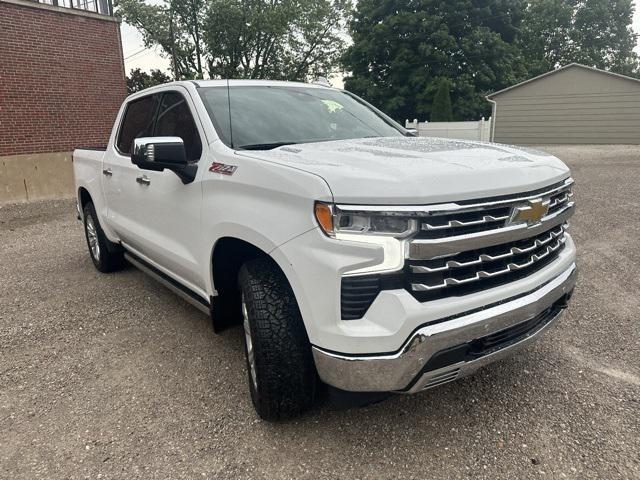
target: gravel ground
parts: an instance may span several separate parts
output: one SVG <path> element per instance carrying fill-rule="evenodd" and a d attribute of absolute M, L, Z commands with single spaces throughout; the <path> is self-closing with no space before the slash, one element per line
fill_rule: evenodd
<path fill-rule="evenodd" d="M 581 278 L 571 308 L 556 328 L 518 356 L 487 367 L 473 377 L 413 396 L 399 396 L 369 407 L 344 410 L 328 404 L 299 419 L 275 425 L 258 420 L 249 402 L 239 328 L 215 336 L 206 317 L 134 268 L 112 275 L 100 275 L 92 266 L 71 201 L 0 207 L 0 478 L 104 478 L 408 478 L 425 479 L 640 478 L 640 352 L 639 348 L 640 234 L 640 150 L 636 147 L 605 146 L 601 147 L 552 147 L 548 149 L 573 166 L 579 209 L 571 227 L 579 248 Z"/>

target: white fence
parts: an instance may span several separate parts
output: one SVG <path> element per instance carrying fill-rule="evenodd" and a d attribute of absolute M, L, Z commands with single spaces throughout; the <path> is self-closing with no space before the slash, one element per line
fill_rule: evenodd
<path fill-rule="evenodd" d="M 492 120 L 490 116 L 488 120 L 482 119 L 478 121 L 454 122 L 418 122 L 416 119 L 412 121 L 406 120 L 405 127 L 408 128 L 417 129 L 419 136 L 430 137 L 439 137 L 470 140 L 487 141 L 491 141 L 491 130 Z"/>

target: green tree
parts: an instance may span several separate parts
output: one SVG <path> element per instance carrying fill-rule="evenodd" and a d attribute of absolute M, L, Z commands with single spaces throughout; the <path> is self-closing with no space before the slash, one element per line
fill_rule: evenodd
<path fill-rule="evenodd" d="M 638 58 L 633 50 L 637 42 L 637 36 L 632 29 L 632 23 L 634 8 L 631 0 L 535 0 L 528 2 L 522 26 L 522 32 L 519 42 L 531 76 L 539 75 L 569 63 L 575 62 L 628 75 L 638 75 Z"/>
<path fill-rule="evenodd" d="M 638 57 L 633 50 L 637 43 L 637 37 L 632 28 L 634 9 L 632 0 L 583 0 L 575 12 L 575 19 L 572 34 L 572 41 L 577 47 L 574 58 L 577 62 L 623 74 L 635 74 L 638 69 Z"/>
<path fill-rule="evenodd" d="M 571 62 L 573 47 L 571 39 L 573 25 L 573 15 L 577 1 L 557 0 L 536 0 L 528 3 L 523 22 L 519 41 L 531 77 L 544 73 Z"/>
<path fill-rule="evenodd" d="M 440 78 L 452 78 L 451 93 L 453 117 L 459 120 L 475 119 L 489 114 L 490 108 L 484 97 L 488 93 L 511 85 L 527 77 L 519 48 L 515 45 L 525 4 L 524 0 L 453 0 L 445 2 L 434 0 L 359 0 L 349 28 L 353 41 L 343 58 L 344 67 L 350 74 L 345 80 L 346 88 L 362 96 L 378 106 L 398 120 L 429 116 Z"/>
<path fill-rule="evenodd" d="M 453 117 L 450 94 L 450 83 L 448 79 L 441 79 L 433 101 L 430 117 L 430 121 L 435 122 L 449 122 L 453 120 Z"/>
<path fill-rule="evenodd" d="M 221 77 L 263 78 L 301 80 L 313 76 L 329 76 L 344 49 L 343 31 L 346 27 L 346 20 L 350 7 L 350 0 L 286 0 L 276 1 L 254 0 L 209 0 L 206 21 L 206 39 L 210 55 L 208 61 L 210 75 Z"/>
<path fill-rule="evenodd" d="M 175 78 L 191 78 L 208 76 L 212 78 L 263 78 L 300 80 L 319 75 L 328 76 L 333 70 L 344 50 L 345 42 L 343 33 L 351 4 L 350 0 L 173 0 L 163 5 L 150 5 L 141 0 L 117 0 L 117 11 L 125 21 L 137 27 L 142 33 L 146 46 L 160 46 L 165 56 L 175 59 Z"/>
<path fill-rule="evenodd" d="M 147 48 L 159 46 L 165 57 L 175 59 L 171 67 L 175 79 L 204 78 L 202 51 L 202 27 L 205 8 L 204 0 L 168 0 L 160 5 L 155 4 L 151 5 L 142 0 L 115 0 L 116 12 L 123 20 L 137 28 L 142 35 L 144 43 Z"/>
<path fill-rule="evenodd" d="M 160 70 L 156 69 L 151 70 L 150 74 L 143 71 L 139 68 L 132 69 L 126 80 L 128 93 L 131 94 L 150 87 L 172 81 L 171 77 Z"/>

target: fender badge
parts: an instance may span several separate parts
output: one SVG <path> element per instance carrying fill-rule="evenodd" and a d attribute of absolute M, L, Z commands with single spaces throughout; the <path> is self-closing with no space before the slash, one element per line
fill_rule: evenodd
<path fill-rule="evenodd" d="M 213 162 L 209 169 L 210 172 L 219 173 L 225 175 L 233 175 L 237 169 L 237 166 L 231 165 L 215 162 Z"/>

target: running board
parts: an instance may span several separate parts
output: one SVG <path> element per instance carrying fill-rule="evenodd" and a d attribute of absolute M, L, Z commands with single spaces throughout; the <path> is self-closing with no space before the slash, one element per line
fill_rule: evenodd
<path fill-rule="evenodd" d="M 207 315 L 211 315 L 211 305 L 204 299 L 187 287 L 171 278 L 166 274 L 128 251 L 123 254 L 126 260 L 140 270 L 147 274 L 192 305 Z"/>

